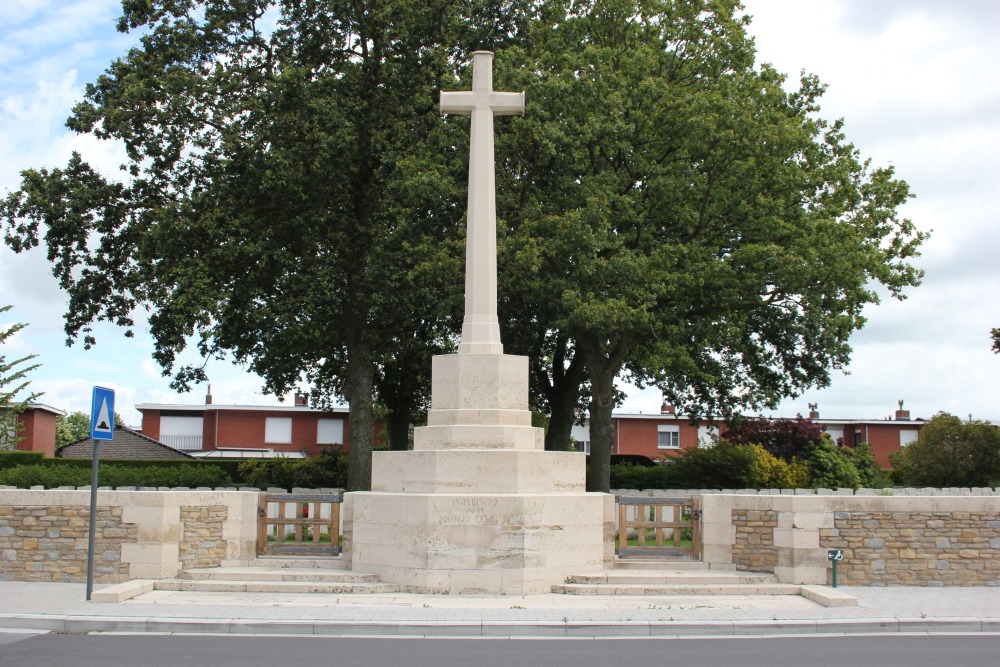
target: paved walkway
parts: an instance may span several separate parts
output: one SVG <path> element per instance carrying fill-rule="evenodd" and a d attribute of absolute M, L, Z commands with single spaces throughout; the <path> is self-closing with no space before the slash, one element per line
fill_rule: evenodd
<path fill-rule="evenodd" d="M 519 597 L 489 596 L 435 596 L 397 593 L 337 595 L 321 594 L 151 592 L 121 603 L 86 602 L 84 584 L 0 582 L 0 628 L 29 628 L 65 632 L 131 632 L 192 633 L 435 636 L 542 636 L 553 637 L 829 634 L 915 632 L 922 633 L 1000 633 L 1000 588 L 838 588 L 858 598 L 858 606 L 827 608 L 798 596 L 741 596 L 653 597 L 542 595 Z"/>

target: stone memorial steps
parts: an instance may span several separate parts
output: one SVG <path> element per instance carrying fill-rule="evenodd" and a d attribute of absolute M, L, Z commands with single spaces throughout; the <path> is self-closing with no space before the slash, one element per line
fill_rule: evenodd
<path fill-rule="evenodd" d="M 271 569 L 314 569 L 349 571 L 347 564 L 340 558 L 296 556 L 262 556 L 252 560 L 225 560 L 221 563 L 221 567 L 245 567 Z"/>
<path fill-rule="evenodd" d="M 336 567 L 332 566 L 330 560 L 301 558 L 261 558 L 244 565 L 228 565 L 216 568 L 190 569 L 181 571 L 176 578 L 155 581 L 155 590 L 218 592 L 365 594 L 398 592 L 398 585 L 379 582 L 377 575 L 351 572 L 336 562 Z"/>
<path fill-rule="evenodd" d="M 285 582 L 298 581 L 352 583 L 378 582 L 378 577 L 372 574 L 356 573 L 346 570 L 300 568 L 229 567 L 183 570 L 178 574 L 177 579 L 208 581 L 232 581 Z"/>
<path fill-rule="evenodd" d="M 801 587 L 797 585 L 771 583 L 749 584 L 588 584 L 568 583 L 553 586 L 553 593 L 573 595 L 658 596 L 728 596 L 801 595 Z"/>
<path fill-rule="evenodd" d="M 709 570 L 705 563 L 688 562 L 682 567 L 675 567 L 675 562 L 666 567 L 661 560 L 654 569 L 651 563 L 641 568 L 631 562 L 623 565 L 617 561 L 614 568 L 603 572 L 570 576 L 565 583 L 553 586 L 553 593 L 584 595 L 798 595 L 800 586 L 778 584 L 775 575 L 768 573 L 738 572 L 734 570 Z"/>
<path fill-rule="evenodd" d="M 580 584 L 643 585 L 704 585 L 763 584 L 778 583 L 774 574 L 725 571 L 660 571 L 652 570 L 630 571 L 611 571 L 570 576 L 568 583 Z"/>
<path fill-rule="evenodd" d="M 628 558 L 626 559 L 616 559 L 612 566 L 614 570 L 667 570 L 671 571 L 688 570 L 709 570 L 709 564 L 702 561 L 674 559 L 669 560 L 646 558 Z M 724 571 L 735 570 L 735 566 L 721 566 Z M 712 570 L 719 570 L 720 566 L 716 564 L 712 566 Z"/>
<path fill-rule="evenodd" d="M 155 582 L 154 590 L 161 590 L 185 592 L 226 592 L 251 593 L 336 594 L 341 595 L 354 594 L 392 593 L 398 592 L 398 586 L 379 582 L 346 582 L 290 581 L 228 580 L 205 580 L 169 579 Z"/>

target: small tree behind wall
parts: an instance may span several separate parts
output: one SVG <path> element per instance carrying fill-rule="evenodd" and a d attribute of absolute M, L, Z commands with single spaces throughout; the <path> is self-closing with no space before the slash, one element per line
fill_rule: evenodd
<path fill-rule="evenodd" d="M 32 401 L 41 394 L 31 393 L 20 400 L 15 399 L 30 384 L 25 378 L 28 373 L 37 368 L 39 364 L 24 366 L 38 355 L 30 355 L 9 360 L 3 352 L 3 347 L 7 341 L 27 325 L 16 323 L 8 325 L 0 325 L 0 451 L 9 451 L 14 449 L 19 438 L 17 417 L 27 406 Z M 0 307 L 0 314 L 12 309 L 10 305 Z"/>
<path fill-rule="evenodd" d="M 794 419 L 770 419 L 762 417 L 738 418 L 734 420 L 725 436 L 726 441 L 736 444 L 758 444 L 771 454 L 785 460 L 804 454 L 812 445 L 821 443 L 823 433 L 819 426 L 808 419 L 799 416 Z"/>

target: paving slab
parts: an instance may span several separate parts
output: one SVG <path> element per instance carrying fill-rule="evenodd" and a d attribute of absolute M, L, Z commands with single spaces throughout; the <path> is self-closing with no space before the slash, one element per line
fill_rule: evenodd
<path fill-rule="evenodd" d="M 627 596 L 606 595 L 443 596 L 390 593 L 359 594 L 202 592 L 153 590 L 119 602 L 87 602 L 84 584 L 0 582 L 0 628 L 77 632 L 265 634 L 344 636 L 621 637 L 716 636 L 757 636 L 783 634 L 955 633 L 1000 633 L 1000 587 L 908 588 L 810 587 L 818 597 L 852 596 L 858 603 L 853 606 L 825 606 L 801 595 Z M 112 587 L 98 585 L 95 594 Z"/>

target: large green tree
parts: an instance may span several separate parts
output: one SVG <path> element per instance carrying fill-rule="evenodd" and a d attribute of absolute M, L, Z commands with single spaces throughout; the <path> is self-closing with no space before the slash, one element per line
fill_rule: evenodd
<path fill-rule="evenodd" d="M 499 139 L 501 199 L 497 209 L 505 222 L 503 291 L 517 294 L 540 319 L 533 329 L 554 332 L 586 369 L 591 426 L 590 491 L 608 490 L 613 410 L 619 398 L 615 384 L 624 374 L 641 385 L 659 385 L 667 400 L 694 414 L 774 407 L 780 399 L 829 382 L 830 370 L 849 363 L 849 335 L 864 324 L 863 307 L 878 302 L 880 287 L 896 298 L 921 276 L 908 262 L 924 237 L 896 213 L 910 191 L 889 169 L 873 168 L 844 137 L 842 122 L 825 122 L 818 114 L 823 85 L 808 75 L 789 93 L 784 75 L 757 62 L 737 1 L 583 0 L 546 5 L 549 15 L 525 43 L 503 54 L 510 81 L 527 89 L 527 114 Z M 576 398 L 579 386 L 566 389 Z"/>
<path fill-rule="evenodd" d="M 38 355 L 28 355 L 11 359 L 0 350 L 0 451 L 14 448 L 19 438 L 17 417 L 30 403 L 42 394 L 35 392 L 24 393 L 30 382 L 26 376 L 41 365 L 29 363 Z M 11 338 L 27 325 L 20 322 L 8 325 L 0 325 L 0 349 Z M 0 306 L 0 314 L 10 311 L 11 305 Z"/>
<path fill-rule="evenodd" d="M 917 486 L 950 487 L 995 486 L 1000 480 L 1000 429 L 995 425 L 979 421 L 964 422 L 956 416 L 946 413 L 939 413 L 929 420 L 920 430 L 918 438 L 891 457 L 894 477 L 902 484 Z"/>
<path fill-rule="evenodd" d="M 461 253 L 461 126 L 441 122 L 435 104 L 443 81 L 452 86 L 466 50 L 504 43 L 519 32 L 519 3 L 388 0 L 186 0 L 125 0 L 118 29 L 142 31 L 141 45 L 119 59 L 88 89 L 67 123 L 73 130 L 124 143 L 128 157 L 119 180 L 99 173 L 75 154 L 64 169 L 24 171 L 22 186 L 4 202 L 8 244 L 17 252 L 44 242 L 60 283 L 70 296 L 65 328 L 70 338 L 92 346 L 91 323 L 106 319 L 133 330 L 135 313 L 148 309 L 156 360 L 181 390 L 207 378 L 203 363 L 179 367 L 177 356 L 191 344 L 205 360 L 228 353 L 262 377 L 267 390 L 280 394 L 306 380 L 319 406 L 339 396 L 350 403 L 350 489 L 369 487 L 376 377 L 390 377 L 395 352 L 414 340 L 447 350 L 454 303 L 448 295 L 461 287 L 459 271 L 445 271 Z M 386 386 L 379 394 L 391 414 L 411 413 L 421 394 L 420 386 L 400 392 Z"/>

